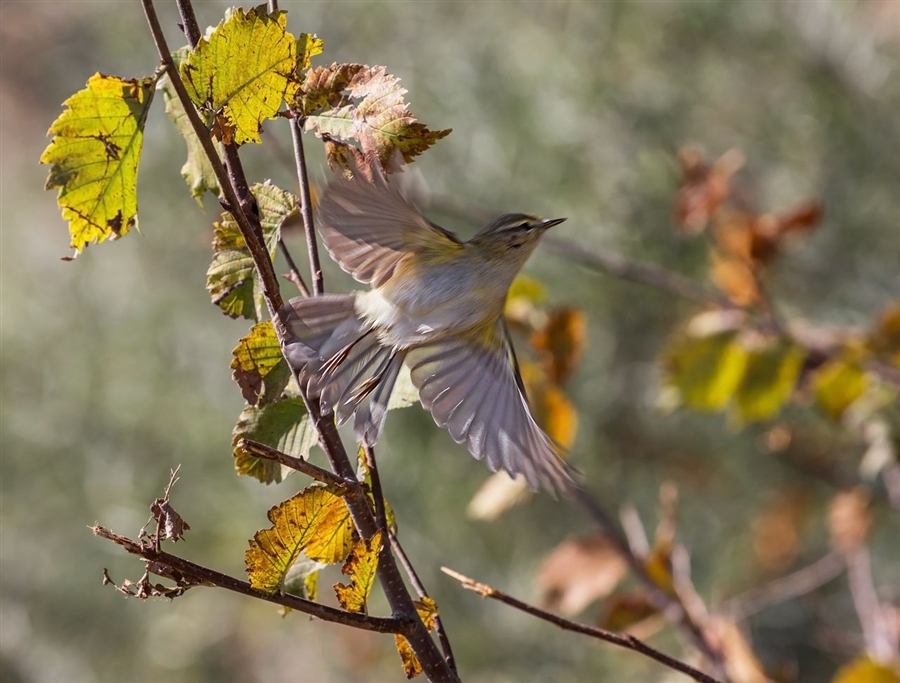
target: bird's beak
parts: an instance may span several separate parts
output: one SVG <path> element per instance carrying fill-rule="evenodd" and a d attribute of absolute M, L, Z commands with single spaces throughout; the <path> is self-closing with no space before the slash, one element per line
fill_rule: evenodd
<path fill-rule="evenodd" d="M 555 226 L 567 220 L 567 218 L 559 218 L 553 219 L 543 221 L 540 225 L 541 230 L 545 230 Z"/>

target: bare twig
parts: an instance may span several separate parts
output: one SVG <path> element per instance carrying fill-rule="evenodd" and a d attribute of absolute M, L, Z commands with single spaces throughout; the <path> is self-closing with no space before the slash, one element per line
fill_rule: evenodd
<path fill-rule="evenodd" d="M 424 598 L 429 597 L 426 590 L 403 548 L 393 531 L 387 529 L 392 549 L 411 582 L 419 597 Z M 441 618 L 439 614 L 434 617 L 434 628 L 437 635 L 447 663 L 450 668 L 456 672 L 457 668 L 451 645 Z"/>
<path fill-rule="evenodd" d="M 861 547 L 849 551 L 845 555 L 849 587 L 855 609 L 861 625 L 866 649 L 876 660 L 885 661 L 898 657 L 897 635 L 877 596 L 872 578 L 869 553 L 867 548 Z"/>
<path fill-rule="evenodd" d="M 279 239 L 278 245 L 289 267 L 289 272 L 285 277 L 294 283 L 298 288 L 302 296 L 306 297 L 310 297 L 310 292 L 297 267 L 283 239 Z"/>
<path fill-rule="evenodd" d="M 441 567 L 442 571 L 461 582 L 464 587 L 478 593 L 483 597 L 493 599 L 553 624 L 562 629 L 590 636 L 642 654 L 701 683 L 721 683 L 716 679 L 685 663 L 655 649 L 632 635 L 618 633 L 569 620 L 526 603 L 490 586 L 474 580 L 446 567 Z"/>
<path fill-rule="evenodd" d="M 102 526 L 95 526 L 91 528 L 95 535 L 113 542 L 122 547 L 129 553 L 140 557 L 148 562 L 148 570 L 163 577 L 175 580 L 185 588 L 201 585 L 211 585 L 287 607 L 324 620 L 369 631 L 406 634 L 412 630 L 413 620 L 394 617 L 374 617 L 359 613 L 347 612 L 289 594 L 281 593 L 269 594 L 252 587 L 249 583 L 194 563 L 166 552 L 158 550 L 151 545 L 140 543 L 114 533 Z M 105 572 L 105 580 L 111 580 Z"/>
<path fill-rule="evenodd" d="M 721 611 L 728 613 L 736 622 L 755 614 L 769 606 L 783 602 L 809 593 L 839 576 L 844 571 L 844 561 L 837 553 L 829 553 L 811 564 L 798 570 L 764 585 L 749 590 L 726 601 Z"/>
<path fill-rule="evenodd" d="M 354 478 L 349 482 L 332 473 L 311 463 L 304 459 L 286 454 L 259 442 L 247 439 L 241 439 L 236 446 L 252 455 L 277 462 L 306 475 L 335 489 L 341 495 L 349 495 L 349 490 L 353 484 L 359 485 Z"/>
<path fill-rule="evenodd" d="M 301 214 L 303 219 L 312 276 L 313 292 L 315 296 L 324 293 L 324 281 L 319 257 L 318 248 L 313 220 L 309 180 L 303 145 L 302 119 L 296 114 L 291 120 L 291 129 L 296 167 L 299 181 L 301 201 Z"/>

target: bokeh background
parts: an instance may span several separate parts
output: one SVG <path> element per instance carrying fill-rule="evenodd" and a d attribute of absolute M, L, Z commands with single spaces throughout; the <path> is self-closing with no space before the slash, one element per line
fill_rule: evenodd
<path fill-rule="evenodd" d="M 0 680 L 55 683 L 400 680 L 391 640 L 279 614 L 271 605 L 201 588 L 174 602 L 127 600 L 100 581 L 105 566 L 116 580 L 140 577 L 140 564 L 88 532 L 94 521 L 133 536 L 176 464 L 182 473 L 172 501 L 193 527 L 179 551 L 198 561 L 241 576 L 247 539 L 266 524 L 265 511 L 303 485 L 297 475 L 270 487 L 234 475 L 229 439 L 243 401 L 227 370 L 232 347 L 247 328 L 211 307 L 204 285 L 215 205 L 199 212 L 179 176 L 185 149 L 156 100 L 148 123 L 140 175 L 140 235 L 92 248 L 72 263 L 63 262 L 69 238 L 38 161 L 62 102 L 96 71 L 128 77 L 151 74 L 158 62 L 138 2 L 0 2 L 2 393 Z M 736 147 L 748 158 L 741 186 L 764 209 L 779 210 L 807 197 L 824 202 L 822 228 L 779 262 L 772 289 L 784 312 L 823 324 L 865 327 L 900 291 L 900 3 L 893 0 L 849 2 L 556 2 L 283 2 L 292 32 L 316 32 L 326 43 L 319 64 L 343 60 L 385 65 L 403 80 L 413 112 L 433 128 L 455 129 L 415 164 L 432 193 L 487 212 L 521 211 L 570 217 L 559 232 L 585 244 L 660 264 L 701 279 L 706 276 L 706 247 L 676 234 L 671 207 L 679 177 L 675 153 L 685 142 L 699 143 L 713 156 Z M 659 486 L 669 480 L 679 487 L 679 540 L 690 549 L 698 591 L 711 605 L 821 556 L 828 548 L 822 512 L 838 481 L 855 480 L 863 447 L 854 436 L 805 413 L 798 414 L 827 460 L 823 476 L 799 470 L 761 448 L 762 426 L 738 430 L 722 416 L 659 411 L 660 351 L 673 327 L 693 309 L 665 294 L 575 268 L 558 256 L 539 251 L 526 268 L 548 288 L 550 303 L 580 307 L 587 313 L 589 348 L 568 390 L 581 419 L 574 457 L 609 509 L 632 503 L 653 531 Z M 466 519 L 466 505 L 487 474 L 417 407 L 392 413 L 380 453 L 386 492 L 399 518 L 401 538 L 443 614 L 465 681 L 676 680 L 645 658 L 571 635 L 464 591 L 438 570 L 446 565 L 535 601 L 534 572 L 556 543 L 591 526 L 575 507 L 540 497 L 491 524 Z M 761 662 L 788 681 L 825 681 L 858 650 L 858 627 L 843 577 L 813 595 L 765 609 L 742 624 Z M 875 584 L 887 597 L 900 595 L 900 524 L 881 497 L 871 543 Z M 268 123 L 274 141 L 243 153 L 251 178 L 294 188 L 286 124 Z M 182 44 L 173 2 L 157 3 L 172 47 Z M 228 3 L 196 2 L 201 25 L 217 24 Z M 681 640 L 668 628 L 652 638 L 658 647 L 677 654 Z M 326 177 L 320 147 L 311 136 L 308 143 L 316 181 Z M 329 263 L 325 282 L 333 290 L 352 286 Z M 790 523 L 796 533 L 760 539 L 760 530 Z M 457 216 L 433 216 L 453 230 L 474 230 Z M 784 548 L 774 566 L 764 550 Z M 581 618 L 597 619 L 596 605 Z"/>

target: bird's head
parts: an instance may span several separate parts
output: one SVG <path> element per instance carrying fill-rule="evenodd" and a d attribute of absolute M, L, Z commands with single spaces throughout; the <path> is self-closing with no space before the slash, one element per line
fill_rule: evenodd
<path fill-rule="evenodd" d="M 526 259 L 546 230 L 563 222 L 567 218 L 562 218 L 546 220 L 532 215 L 520 214 L 504 214 L 479 230 L 471 239 L 469 243 L 478 250 L 494 255 L 505 253 Z"/>

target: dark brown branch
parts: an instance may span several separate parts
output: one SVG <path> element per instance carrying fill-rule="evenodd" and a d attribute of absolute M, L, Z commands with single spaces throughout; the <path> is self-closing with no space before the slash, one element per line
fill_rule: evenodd
<path fill-rule="evenodd" d="M 259 442 L 247 439 L 242 439 L 237 443 L 237 448 L 241 449 L 252 455 L 277 462 L 310 477 L 335 489 L 341 495 L 349 495 L 350 484 L 333 473 L 317 466 L 304 459 L 286 454 Z M 350 480 L 355 483 L 356 479 Z"/>
<path fill-rule="evenodd" d="M 289 594 L 269 594 L 254 588 L 247 582 L 194 563 L 166 552 L 155 549 L 152 545 L 142 544 L 114 533 L 102 526 L 95 526 L 91 528 L 95 535 L 113 542 L 122 547 L 129 553 L 140 557 L 149 563 L 148 570 L 166 578 L 180 577 L 185 586 L 211 585 L 287 607 L 320 619 L 364 630 L 382 633 L 397 633 L 405 635 L 411 631 L 413 621 L 392 617 L 374 617 L 359 613 L 347 612 Z"/>
<path fill-rule="evenodd" d="M 232 212 L 247 245 L 262 283 L 262 288 L 270 313 L 274 316 L 283 304 L 272 262 L 263 242 L 258 237 L 258 215 L 247 216 L 244 207 L 255 206 L 240 164 L 231 163 L 227 172 L 221 162 L 209 132 L 200 120 L 175 67 L 151 0 L 141 0 L 160 58 L 168 70 L 175 89 L 219 181 L 228 210 Z M 447 665 L 417 614 L 414 604 L 392 555 L 385 552 L 379 564 L 378 575 L 394 616 L 411 620 L 413 626 L 405 635 L 428 677 L 435 681 L 458 681 L 458 677 Z M 355 473 L 338 434 L 331 415 L 322 416 L 317 400 L 311 399 L 302 390 L 301 394 L 320 435 L 320 441 L 336 474 L 345 481 L 353 478 Z M 364 493 L 356 496 L 352 488 L 345 499 L 352 518 L 361 536 L 368 539 L 376 533 L 377 525 Z M 199 39 L 199 33 L 190 0 L 177 0 L 187 36 L 194 46 Z M 301 197 L 305 197 L 305 218 L 308 230 L 312 230 L 308 183 L 304 175 L 301 179 Z M 239 188 L 244 192 L 240 197 L 237 192 Z M 314 233 L 307 236 L 314 242 Z M 321 275 L 319 271 L 319 285 L 321 289 Z M 314 277 L 318 268 L 314 265 Z"/>
<path fill-rule="evenodd" d="M 420 598 L 428 598 L 428 594 L 414 568 L 396 536 L 389 528 L 388 533 L 392 549 Z M 439 614 L 434 617 L 434 628 L 445 656 L 445 661 L 454 672 L 458 672 L 450 641 L 443 626 L 442 620 Z"/>
<path fill-rule="evenodd" d="M 479 594 L 484 598 L 491 598 L 538 618 L 553 624 L 562 629 L 586 635 L 642 654 L 701 683 L 722 683 L 716 679 L 679 660 L 659 651 L 633 636 L 614 632 L 569 620 L 526 603 L 492 587 L 474 580 L 446 567 L 441 567 L 442 571 L 461 582 L 464 587 Z"/>
<path fill-rule="evenodd" d="M 312 276 L 313 292 L 315 296 L 324 293 L 324 281 L 320 261 L 312 213 L 312 208 L 307 168 L 303 144 L 302 119 L 296 115 L 291 120 L 291 129 L 296 167 L 299 181 L 301 201 L 301 214 L 303 219 Z"/>

